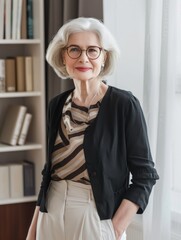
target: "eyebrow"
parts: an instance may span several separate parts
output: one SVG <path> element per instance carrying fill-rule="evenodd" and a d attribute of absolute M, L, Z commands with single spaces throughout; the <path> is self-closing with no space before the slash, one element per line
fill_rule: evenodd
<path fill-rule="evenodd" d="M 66 47 L 68 48 L 69 47 L 80 47 L 78 48 L 82 49 L 79 45 L 73 44 L 70 45 Z M 102 48 L 99 46 L 94 45 L 90 45 L 88 46 L 87 47 L 87 48 L 94 47 Z"/>

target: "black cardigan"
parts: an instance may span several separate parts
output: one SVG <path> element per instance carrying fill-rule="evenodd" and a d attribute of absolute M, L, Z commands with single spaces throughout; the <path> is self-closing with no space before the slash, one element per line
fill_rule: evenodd
<path fill-rule="evenodd" d="M 159 177 L 154 167 L 150 150 L 145 121 L 141 107 L 138 100 L 129 92 L 109 86 L 109 87 L 102 101 L 97 117 L 91 125 L 86 130 L 83 145 L 87 168 L 96 204 L 97 210 L 101 220 L 112 218 L 115 212 L 123 199 L 127 199 L 133 202 L 139 206 L 138 213 L 142 213 L 147 205 L 152 188 L 156 181 Z M 69 90 L 52 99 L 49 105 L 48 114 L 48 159 L 42 172 L 43 178 L 37 204 L 42 212 L 47 212 L 46 205 L 46 194 L 51 178 L 50 174 L 51 164 L 51 156 L 58 129 L 60 125 L 62 110 L 67 97 L 74 90 Z M 131 172 L 131 182 L 128 180 Z"/>

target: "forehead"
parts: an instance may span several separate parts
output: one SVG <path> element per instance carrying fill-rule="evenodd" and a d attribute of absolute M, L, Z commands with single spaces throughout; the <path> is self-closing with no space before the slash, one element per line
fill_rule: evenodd
<path fill-rule="evenodd" d="M 69 37 L 68 41 L 68 45 L 72 45 L 87 46 L 99 46 L 100 44 L 99 38 L 98 38 L 97 34 L 93 32 L 86 31 L 84 32 L 72 33 Z"/>

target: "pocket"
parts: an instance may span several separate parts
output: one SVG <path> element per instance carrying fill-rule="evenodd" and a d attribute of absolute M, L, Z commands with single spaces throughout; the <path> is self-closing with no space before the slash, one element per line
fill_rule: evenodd
<path fill-rule="evenodd" d="M 109 239 L 113 240 L 111 239 L 116 240 L 117 240 L 115 233 L 114 227 L 111 219 L 107 219 L 109 220 L 106 220 L 109 225 L 110 230 L 111 232 L 112 238 Z M 119 240 L 126 240 L 126 232 L 124 232 L 122 236 Z"/>
<path fill-rule="evenodd" d="M 112 233 L 113 239 L 116 240 L 115 230 L 114 229 L 113 224 L 111 219 L 109 219 L 107 220 L 110 227 L 110 229 Z"/>
<path fill-rule="evenodd" d="M 126 236 L 126 232 L 124 232 L 122 236 L 121 240 L 126 240 L 127 234 Z"/>
<path fill-rule="evenodd" d="M 110 219 L 106 220 L 101 220 L 101 228 L 102 236 L 102 240 L 116 240 L 116 238 L 112 222 L 112 220 Z"/>

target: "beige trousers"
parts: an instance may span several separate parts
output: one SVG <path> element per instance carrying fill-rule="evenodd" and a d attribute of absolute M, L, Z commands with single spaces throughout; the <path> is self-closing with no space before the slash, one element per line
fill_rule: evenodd
<path fill-rule="evenodd" d="M 38 218 L 36 240 L 116 240 L 112 222 L 111 220 L 105 220 L 101 221 L 98 215 L 93 196 L 91 186 L 71 181 L 66 181 L 64 180 L 59 182 L 51 181 L 50 186 L 48 191 L 47 206 L 48 213 L 44 213 L 40 212 Z M 121 240 L 126 240 L 126 234 L 124 234 Z"/>

